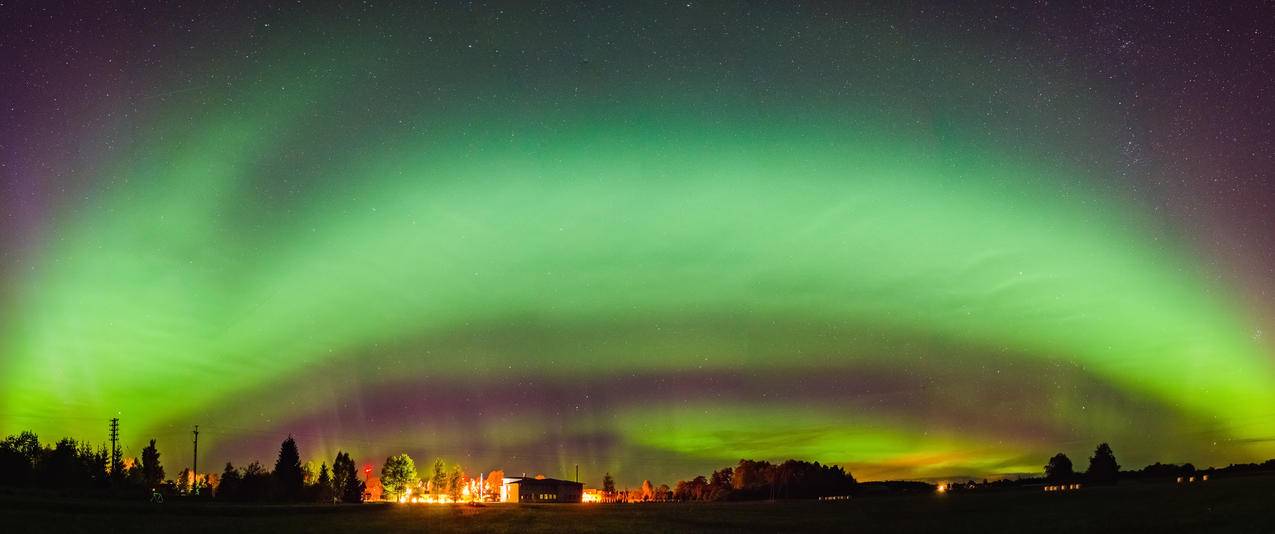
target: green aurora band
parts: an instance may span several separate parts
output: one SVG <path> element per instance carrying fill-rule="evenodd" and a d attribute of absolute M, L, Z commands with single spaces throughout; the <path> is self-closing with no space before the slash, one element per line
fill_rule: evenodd
<path fill-rule="evenodd" d="M 131 126 L 132 147 L 104 153 L 85 196 L 67 199 L 50 221 L 31 269 L 18 273 L 0 334 L 0 430 L 96 438 L 112 415 L 123 419 L 131 453 L 155 434 L 184 450 L 190 424 L 209 428 L 209 464 L 267 456 L 280 436 L 297 431 L 305 453 L 329 457 L 339 446 L 371 459 L 400 451 L 452 457 L 476 469 L 562 470 L 570 464 L 667 482 L 740 459 L 796 457 L 848 465 L 859 478 L 973 476 L 1034 472 L 1059 448 L 1077 457 L 1110 440 L 1125 463 L 1246 461 L 1275 455 L 1268 429 L 1275 406 L 1275 368 L 1232 288 L 1191 256 L 1191 244 L 1161 229 L 1137 202 L 1103 190 L 1093 169 L 1044 156 L 1040 146 L 977 135 L 978 124 L 955 112 L 940 125 L 883 86 L 833 98 L 813 89 L 768 101 L 743 90 L 709 97 L 711 72 L 669 90 L 615 83 L 565 107 L 551 84 L 475 98 L 487 78 L 454 74 L 448 92 L 419 95 L 417 75 L 370 61 L 387 44 L 347 51 L 334 43 L 320 61 L 285 53 L 248 83 L 169 98 Z M 575 391 L 569 397 L 483 403 L 482 397 L 513 387 Z M 629 384 L 675 376 L 698 376 L 707 389 L 619 390 Z M 447 392 L 435 413 L 388 408 Z M 386 80 L 372 84 L 360 73 L 377 68 Z M 951 66 L 975 79 L 981 66 Z"/>

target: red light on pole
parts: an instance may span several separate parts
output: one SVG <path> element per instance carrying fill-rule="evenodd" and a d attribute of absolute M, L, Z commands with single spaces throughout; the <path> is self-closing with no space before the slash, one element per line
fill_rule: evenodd
<path fill-rule="evenodd" d="M 365 474 L 365 481 L 366 483 L 369 479 L 373 468 L 371 464 L 366 464 L 363 470 Z"/>

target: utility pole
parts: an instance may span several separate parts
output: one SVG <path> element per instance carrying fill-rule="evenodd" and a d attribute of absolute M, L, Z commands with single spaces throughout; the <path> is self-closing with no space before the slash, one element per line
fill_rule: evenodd
<path fill-rule="evenodd" d="M 197 496 L 199 492 L 199 479 L 197 467 L 199 426 L 195 425 L 193 432 L 194 438 L 193 442 L 194 446 L 192 466 L 193 476 L 193 491 Z"/>
<path fill-rule="evenodd" d="M 112 418 L 110 421 L 109 434 L 111 445 L 111 474 L 112 478 L 118 478 L 120 466 L 117 459 L 118 457 L 118 418 Z"/>
<path fill-rule="evenodd" d="M 579 465 L 575 463 L 575 482 L 579 482 Z"/>

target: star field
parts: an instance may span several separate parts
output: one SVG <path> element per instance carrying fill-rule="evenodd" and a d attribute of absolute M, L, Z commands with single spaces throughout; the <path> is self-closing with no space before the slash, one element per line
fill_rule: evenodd
<path fill-rule="evenodd" d="M 182 463 L 189 425 L 204 429 L 210 463 L 266 458 L 292 432 L 306 455 L 331 457 L 339 446 L 366 462 L 401 452 L 512 472 L 615 474 L 619 482 L 668 481 L 745 459 L 801 458 L 845 465 L 860 479 L 1034 474 L 1059 449 L 1077 456 L 1106 440 L 1129 467 L 1160 461 L 1220 465 L 1275 456 L 1275 352 L 1270 343 L 1275 267 L 1274 43 L 1269 6 L 1122 3 L 1084 8 L 1050 3 L 953 6 L 946 3 L 797 6 L 704 2 L 578 5 L 402 4 L 61 5 L 18 1 L 0 9 L 0 432 L 101 439 L 108 418 L 120 417 L 128 456 L 154 436 Z"/>

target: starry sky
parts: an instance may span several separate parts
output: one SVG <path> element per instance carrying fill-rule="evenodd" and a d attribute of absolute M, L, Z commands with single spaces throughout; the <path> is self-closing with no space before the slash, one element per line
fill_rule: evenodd
<path fill-rule="evenodd" d="M 744 459 L 800 458 L 844 465 L 860 479 L 990 477 L 1037 473 L 1052 453 L 1066 451 L 1081 469 L 1096 443 L 1108 440 L 1126 468 L 1161 461 L 1219 465 L 1275 457 L 1275 88 L 1275 8 L 1190 2 L 976 3 L 426 3 L 71 3 L 21 1 L 0 3 L 0 430 L 105 441 L 107 419 L 118 416 L 128 456 L 156 436 L 170 466 L 189 464 L 190 427 L 201 425 L 200 466 L 272 460 L 282 436 L 294 434 L 305 458 L 330 459 L 340 447 L 367 464 L 397 452 L 460 463 L 472 472 L 500 469 L 597 481 L 609 470 L 622 485 L 675 481 Z"/>

